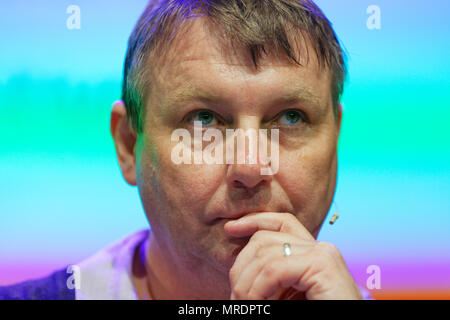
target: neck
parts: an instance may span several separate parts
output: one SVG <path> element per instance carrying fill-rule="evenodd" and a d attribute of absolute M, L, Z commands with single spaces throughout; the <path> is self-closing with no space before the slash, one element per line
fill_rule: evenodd
<path fill-rule="evenodd" d="M 145 291 L 138 296 L 145 298 L 149 297 L 156 300 L 166 300 L 229 299 L 230 293 L 228 275 L 224 275 L 215 270 L 210 269 L 205 262 L 197 260 L 193 262 L 186 262 L 176 256 L 165 246 L 158 242 L 152 231 L 150 231 L 148 239 L 145 243 L 142 251 L 144 256 L 141 260 L 145 265 L 145 276 L 146 288 L 141 288 Z"/>

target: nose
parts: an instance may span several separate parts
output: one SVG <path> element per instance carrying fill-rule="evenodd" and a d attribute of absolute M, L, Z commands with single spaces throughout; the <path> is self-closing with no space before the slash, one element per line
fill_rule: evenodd
<path fill-rule="evenodd" d="M 263 174 L 271 163 L 264 163 L 263 159 L 261 159 L 260 146 L 260 139 L 262 138 L 259 134 L 259 120 L 257 123 L 255 118 L 252 119 L 255 121 L 246 121 L 239 129 L 237 134 L 232 138 L 236 140 L 234 144 L 236 148 L 236 157 L 234 157 L 234 161 L 229 165 L 227 173 L 227 183 L 233 188 L 255 189 L 264 186 L 269 186 L 272 180 L 272 175 Z"/>
<path fill-rule="evenodd" d="M 259 187 L 268 186 L 272 180 L 272 175 L 262 175 L 261 170 L 262 166 L 258 164 L 232 164 L 229 168 L 227 179 L 230 186 L 234 188 L 256 189 Z"/>

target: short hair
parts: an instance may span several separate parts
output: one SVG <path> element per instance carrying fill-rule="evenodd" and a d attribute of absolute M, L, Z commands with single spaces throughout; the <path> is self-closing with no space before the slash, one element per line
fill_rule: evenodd
<path fill-rule="evenodd" d="M 148 61 L 151 54 L 167 48 L 183 23 L 194 18 L 204 16 L 216 26 L 221 27 L 234 45 L 240 45 L 247 49 L 256 68 L 261 56 L 269 46 L 285 53 L 291 62 L 301 65 L 295 56 L 290 40 L 288 26 L 292 26 L 294 31 L 299 31 L 303 38 L 307 36 L 316 54 L 320 66 L 326 66 L 331 72 L 331 90 L 334 114 L 337 118 L 340 98 L 342 94 L 347 71 L 346 56 L 332 27 L 330 22 L 318 6 L 312 0 L 150 0 L 144 11 L 138 20 L 129 38 L 124 67 L 122 90 L 122 99 L 126 107 L 128 120 L 135 131 L 141 134 L 145 110 L 142 110 L 151 86 L 148 82 L 147 71 L 152 68 Z"/>

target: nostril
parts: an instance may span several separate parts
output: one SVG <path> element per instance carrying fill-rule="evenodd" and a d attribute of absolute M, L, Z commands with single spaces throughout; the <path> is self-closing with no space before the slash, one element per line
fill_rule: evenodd
<path fill-rule="evenodd" d="M 238 180 L 234 180 L 233 183 L 233 187 L 238 188 L 254 189 L 259 187 L 267 185 L 270 182 L 266 180 L 261 180 L 260 182 L 253 186 L 250 186 L 246 185 L 240 181 Z"/>
<path fill-rule="evenodd" d="M 246 186 L 241 182 L 237 180 L 234 180 L 233 183 L 233 187 L 238 188 L 246 188 Z"/>
<path fill-rule="evenodd" d="M 269 180 L 264 179 L 261 181 L 260 182 L 257 186 L 257 187 L 261 186 L 265 186 L 269 184 Z"/>

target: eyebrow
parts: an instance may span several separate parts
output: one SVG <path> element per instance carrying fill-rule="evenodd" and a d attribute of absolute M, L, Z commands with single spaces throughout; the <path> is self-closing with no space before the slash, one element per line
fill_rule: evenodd
<path fill-rule="evenodd" d="M 216 103 L 221 102 L 226 102 L 227 99 L 208 91 L 198 88 L 192 86 L 188 86 L 181 89 L 177 90 L 173 96 L 168 98 L 168 105 L 173 105 L 188 101 L 192 101 L 196 100 L 204 102 Z M 300 102 L 304 102 L 310 104 L 318 112 L 323 112 L 321 99 L 318 96 L 303 88 L 297 88 L 272 100 L 269 104 L 276 105 L 285 105 Z"/>
<path fill-rule="evenodd" d="M 208 91 L 190 86 L 180 89 L 175 91 L 174 95 L 168 98 L 168 105 L 173 105 L 187 101 L 192 100 L 198 100 L 206 102 L 214 102 L 221 101 L 225 100 L 225 99 Z"/>
<path fill-rule="evenodd" d="M 287 104 L 297 102 L 307 102 L 311 103 L 314 108 L 320 109 L 322 105 L 321 99 L 318 96 L 303 88 L 298 88 L 290 92 L 285 94 L 276 99 L 275 98 L 275 103 L 280 104 Z"/>

